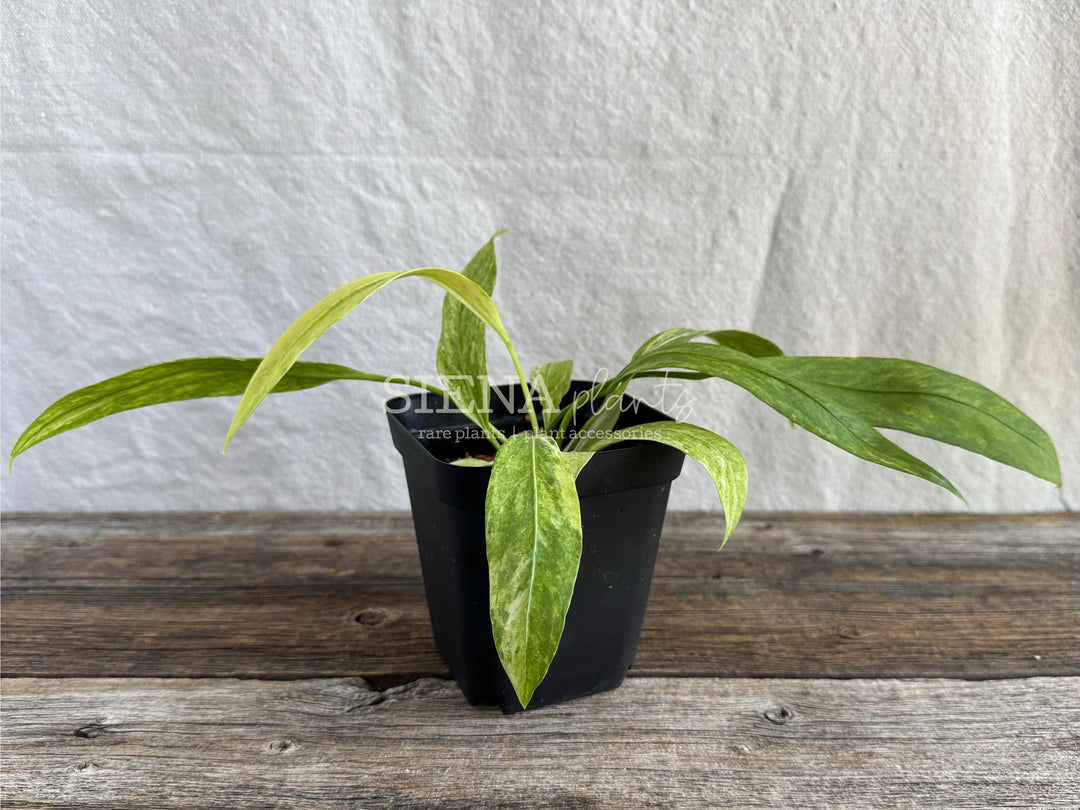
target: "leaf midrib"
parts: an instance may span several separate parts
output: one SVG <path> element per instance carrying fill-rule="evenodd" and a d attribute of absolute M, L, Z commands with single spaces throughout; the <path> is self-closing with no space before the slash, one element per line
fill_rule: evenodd
<path fill-rule="evenodd" d="M 94 404 L 94 400 L 85 401 L 73 403 L 67 408 L 62 411 L 64 415 L 60 424 L 66 424 L 72 421 L 73 417 L 87 411 Z M 143 388 L 151 384 L 157 385 L 160 381 L 150 380 L 144 380 L 133 382 L 114 391 L 110 396 L 114 396 L 126 393 L 136 389 Z M 165 380 L 181 376 L 191 372 L 177 372 L 166 375 Z M 44 428 L 40 428 L 33 434 L 34 438 L 42 432 Z M 140 406 L 134 406 L 125 410 L 133 410 Z"/>
<path fill-rule="evenodd" d="M 874 458 L 883 458 L 881 452 L 875 447 L 856 433 L 840 419 L 828 405 L 820 400 L 811 393 L 787 380 L 778 377 L 763 369 L 753 366 L 745 367 L 758 372 L 764 376 L 792 389 L 799 392 L 822 408 L 829 417 L 861 445 L 867 448 L 872 453 Z M 876 431 L 875 427 L 867 423 L 871 430 L 884 441 L 888 442 L 889 440 Z M 717 357 L 718 362 L 730 365 L 730 361 Z M 897 445 L 894 445 L 902 452 L 907 453 Z M 941 474 L 937 473 L 943 480 L 947 480 Z M 893 461 L 886 456 L 886 461 Z M 885 466 L 892 466 L 891 462 Z"/>
<path fill-rule="evenodd" d="M 372 286 L 376 286 L 377 282 L 371 282 L 365 285 L 361 285 L 356 289 L 344 296 L 329 310 L 323 315 L 312 320 L 298 335 L 288 346 L 290 355 L 294 348 L 304 340 L 312 330 L 313 331 L 325 321 L 329 315 L 336 314 L 346 302 L 350 302 L 355 297 L 366 291 Z M 337 322 L 332 320 L 331 325 Z M 267 372 L 263 372 L 265 377 Z"/>
<path fill-rule="evenodd" d="M 529 656 L 529 632 L 531 624 L 531 610 L 535 585 L 539 530 L 538 490 L 536 468 L 536 441 L 530 441 L 530 458 L 532 470 L 533 498 L 532 502 L 533 518 L 533 536 L 530 573 L 523 648 L 525 659 L 525 670 L 528 674 Z"/>
<path fill-rule="evenodd" d="M 869 453 L 869 460 L 887 467 L 918 476 L 938 484 L 955 494 L 963 500 L 962 496 L 949 479 L 878 432 L 874 426 L 867 423 L 870 430 L 884 442 L 895 448 L 899 458 L 895 460 L 858 435 L 837 416 L 830 407 L 812 394 L 793 382 L 782 379 L 755 363 L 743 367 L 759 373 L 763 376 L 800 393 L 822 408 L 828 416 Z M 725 365 L 735 365 L 729 360 L 719 357 L 716 361 Z M 806 383 L 795 376 L 795 382 Z M 678 353 L 678 348 L 670 351 Z"/>
<path fill-rule="evenodd" d="M 463 316 L 467 314 L 475 318 L 476 316 L 457 300 L 452 298 L 455 304 L 453 320 L 453 331 L 454 339 L 457 345 L 457 353 L 459 359 L 472 356 L 467 353 L 467 348 L 462 331 Z M 452 385 L 471 388 L 470 392 L 475 399 L 479 389 L 479 384 L 474 381 L 467 381 L 455 380 Z M 483 405 L 482 401 L 478 403 L 474 402 L 471 408 L 469 403 L 465 403 L 466 408 L 470 410 L 483 421 L 486 415 L 480 413 L 479 405 Z M 486 355 L 483 359 L 486 373 Z M 453 402 L 460 408 L 461 403 Z"/>
<path fill-rule="evenodd" d="M 997 422 L 1013 433 L 1034 445 L 1041 451 L 1045 452 L 1043 447 L 1037 440 L 1033 439 L 1025 433 L 1010 425 L 999 417 L 980 408 L 947 395 L 937 392 L 932 392 L 901 390 L 889 390 L 869 389 L 824 382 L 815 382 L 811 381 L 810 384 L 839 389 L 872 394 L 896 394 L 907 395 L 916 394 L 920 396 L 936 397 L 963 406 L 972 408 L 987 417 Z"/>

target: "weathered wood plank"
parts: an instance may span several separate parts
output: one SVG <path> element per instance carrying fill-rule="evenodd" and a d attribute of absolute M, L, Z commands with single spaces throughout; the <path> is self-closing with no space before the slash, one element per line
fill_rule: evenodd
<path fill-rule="evenodd" d="M 406 514 L 301 513 L 73 515 L 8 514 L 3 523 L 2 674 L 25 676 L 232 676 L 296 678 L 361 674 L 383 684 L 446 673 L 433 647 L 410 519 Z M 716 514 L 672 513 L 667 522 L 638 658 L 631 674 L 812 677 L 1018 677 L 1080 674 L 1080 517 L 1073 515 L 749 515 L 723 553 L 715 553 L 723 523 Z"/>
<path fill-rule="evenodd" d="M 522 715 L 504 716 L 493 709 L 469 708 L 452 682 L 428 679 L 376 693 L 358 678 L 278 682 L 244 680 L 110 680 L 20 679 L 5 681 L 3 790 L 6 807 L 125 808 L 227 807 L 590 808 L 820 807 L 1025 808 L 1075 807 L 1080 787 L 1080 677 L 986 682 L 942 681 L 637 679 L 612 692 Z"/>

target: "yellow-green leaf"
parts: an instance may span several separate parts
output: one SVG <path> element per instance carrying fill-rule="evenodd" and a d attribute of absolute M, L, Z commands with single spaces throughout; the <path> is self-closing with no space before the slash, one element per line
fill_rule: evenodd
<path fill-rule="evenodd" d="M 783 364 L 795 358 L 757 358 L 721 345 L 684 343 L 648 352 L 633 360 L 620 374 L 630 377 L 637 373 L 675 368 L 688 370 L 726 379 L 744 388 L 797 424 L 860 458 L 921 477 L 943 487 L 963 499 L 952 483 L 936 470 L 888 440 L 860 415 L 843 402 L 796 375 L 793 368 Z"/>
<path fill-rule="evenodd" d="M 406 271 L 377 273 L 359 278 L 344 285 L 319 301 L 302 315 L 278 338 L 254 373 L 233 418 L 225 439 L 225 446 L 302 353 L 324 333 L 374 293 L 392 281 L 413 276 L 423 278 L 438 285 L 457 298 L 470 310 L 496 331 L 506 344 L 511 343 L 495 304 L 479 285 L 459 273 L 441 268 L 418 268 Z"/>
<path fill-rule="evenodd" d="M 490 437 L 502 435 L 491 424 L 489 415 L 490 385 L 487 375 L 486 354 L 486 323 L 449 291 L 443 301 L 441 332 L 436 353 L 436 367 L 445 390 L 457 407 Z M 462 272 L 463 276 L 474 282 L 488 295 L 492 295 L 496 282 L 497 270 L 494 243 L 497 233 L 473 257 Z"/>
<path fill-rule="evenodd" d="M 529 386 L 532 392 L 539 395 L 541 400 L 544 426 L 550 430 L 555 426 L 550 423 L 554 420 L 554 415 L 558 411 L 562 400 L 570 388 L 572 378 L 573 360 L 566 360 L 549 362 L 533 368 L 529 371 Z"/>
<path fill-rule="evenodd" d="M 596 441 L 590 446 L 594 450 L 600 450 L 623 441 L 634 440 L 656 441 L 676 448 L 702 464 L 711 476 L 717 489 L 725 516 L 726 526 L 721 548 L 740 520 L 747 496 L 748 479 L 745 461 L 736 447 L 726 439 L 701 427 L 686 423 L 670 421 L 661 421 L 615 431 L 609 436 Z M 579 453 L 567 455 L 592 455 Z"/>
<path fill-rule="evenodd" d="M 704 333 L 706 337 L 718 344 L 737 350 L 754 357 L 770 357 L 783 356 L 783 352 L 772 342 L 753 333 L 737 330 L 718 330 Z"/>
<path fill-rule="evenodd" d="M 242 395 L 262 358 L 196 357 L 154 364 L 132 370 L 69 393 L 44 410 L 20 436 L 11 453 L 11 460 L 34 445 L 60 434 L 116 413 L 171 402 L 203 398 Z M 407 382 L 398 378 L 366 373 L 340 365 L 321 363 L 296 363 L 274 384 L 273 393 L 305 389 L 340 379 Z"/>
<path fill-rule="evenodd" d="M 914 361 L 887 358 L 787 357 L 770 361 L 772 366 L 802 381 L 802 385 L 818 395 L 840 403 L 873 426 L 906 432 L 960 447 L 1059 485 L 1061 481 L 1059 463 L 1052 441 L 1041 427 L 1016 407 L 989 389 L 969 379 Z"/>
<path fill-rule="evenodd" d="M 594 451 L 562 451 L 565 457 L 576 480 L 576 478 L 594 455 Z"/>
<path fill-rule="evenodd" d="M 653 335 L 638 348 L 633 357 L 635 358 L 668 345 L 688 342 L 706 334 L 706 330 L 700 330 L 685 328 L 672 328 Z"/>
<path fill-rule="evenodd" d="M 551 438 L 532 434 L 514 434 L 497 451 L 486 498 L 486 536 L 490 594 L 490 614 L 495 645 L 507 675 L 523 707 L 527 707 L 537 686 L 541 683 L 558 648 L 580 563 L 582 538 L 580 510 L 572 468 Z"/>
<path fill-rule="evenodd" d="M 716 343 L 756 357 L 782 356 L 783 352 L 772 342 L 753 333 L 739 330 L 699 330 L 684 328 L 673 328 L 656 334 L 643 343 L 635 353 L 634 358 L 663 347 L 692 341 L 700 337 L 707 337 Z"/>
<path fill-rule="evenodd" d="M 457 459 L 450 462 L 452 465 L 464 467 L 488 467 L 492 466 L 493 462 L 489 460 L 472 457 L 464 457 L 466 458 Z"/>

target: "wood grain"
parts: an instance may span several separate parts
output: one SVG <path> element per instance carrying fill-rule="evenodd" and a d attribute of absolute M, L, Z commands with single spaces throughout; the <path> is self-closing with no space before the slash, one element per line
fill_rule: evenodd
<path fill-rule="evenodd" d="M 468 707 L 453 682 L 418 676 L 443 673 L 431 639 L 410 518 L 402 514 L 207 514 L 5 515 L 3 521 L 3 798 L 5 807 L 92 808 L 248 807 L 253 808 L 504 808 L 921 807 L 1077 807 L 1080 774 L 1080 520 L 1071 515 L 785 515 L 749 516 L 721 555 L 714 552 L 723 525 L 716 514 L 672 514 L 666 527 L 637 664 L 634 677 L 619 690 L 521 715 Z M 927 676 L 1006 680 L 942 680 Z"/>
<path fill-rule="evenodd" d="M 428 679 L 378 693 L 357 678 L 275 682 L 243 680 L 95 680 L 21 679 L 4 682 L 5 760 L 3 779 L 5 807 L 126 808 L 229 807 L 262 808 L 655 808 L 766 807 L 893 808 L 1075 807 L 1080 785 L 1080 678 L 985 682 L 660 679 L 642 678 L 612 692 L 518 716 L 468 707 L 452 682 Z"/>
<path fill-rule="evenodd" d="M 281 678 L 364 675 L 382 685 L 447 674 L 434 649 L 410 518 L 405 514 L 305 513 L 172 513 L 166 514 L 6 515 L 3 523 L 2 672 L 5 676 L 231 676 Z M 1073 515 L 786 515 L 748 516 L 723 552 L 715 552 L 723 525 L 717 514 L 673 513 L 666 526 L 634 674 L 752 677 L 942 677 L 993 678 L 1080 674 L 1080 517 Z"/>

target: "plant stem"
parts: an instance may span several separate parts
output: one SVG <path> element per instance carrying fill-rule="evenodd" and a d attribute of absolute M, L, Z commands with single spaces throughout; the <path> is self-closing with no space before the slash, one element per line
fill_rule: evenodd
<path fill-rule="evenodd" d="M 595 388 L 574 395 L 571 403 L 558 411 L 553 420 L 553 424 L 557 424 L 557 428 L 554 432 L 554 437 L 557 442 L 562 448 L 563 438 L 579 406 L 586 403 L 590 400 L 590 394 Z"/>
<path fill-rule="evenodd" d="M 606 397 L 607 389 L 611 381 L 599 384 L 576 395 L 571 403 L 557 413 L 555 420 L 559 424 L 556 439 L 561 448 L 565 436 L 574 417 L 580 407 L 598 398 L 602 399 Z M 596 415 L 590 416 L 590 422 Z"/>
<path fill-rule="evenodd" d="M 621 373 L 610 380 L 598 384 L 587 390 L 576 395 L 572 402 L 557 412 L 552 421 L 559 426 L 552 432 L 561 448 L 566 433 L 575 413 L 584 404 L 595 399 L 604 399 L 615 391 L 623 377 Z M 677 371 L 652 371 L 634 373 L 623 384 L 623 388 L 631 379 L 640 378 L 665 378 L 695 380 L 707 379 L 708 375 L 699 372 Z"/>
<path fill-rule="evenodd" d="M 388 376 L 383 379 L 388 383 L 411 385 L 417 387 L 422 388 L 441 397 L 445 401 L 451 401 L 444 390 L 432 384 L 408 377 L 399 377 Z M 495 449 L 498 449 L 505 439 L 497 431 L 495 435 L 488 434 L 485 430 L 485 436 Z"/>
<path fill-rule="evenodd" d="M 597 421 L 605 412 L 610 407 L 616 408 L 621 406 L 622 395 L 626 387 L 625 383 L 609 394 L 599 397 L 601 403 L 599 407 L 587 420 L 572 442 L 568 445 L 567 450 L 581 450 L 583 441 L 587 443 L 588 439 L 582 440 L 582 435 L 588 436 Z M 618 398 L 618 402 L 608 407 L 607 402 L 609 396 L 613 396 Z"/>
<path fill-rule="evenodd" d="M 540 435 L 542 429 L 533 405 L 531 393 L 528 382 L 513 345 L 509 338 L 504 338 L 504 342 L 512 359 L 524 393 L 530 419 L 535 434 Z"/>
<path fill-rule="evenodd" d="M 445 391 L 434 385 L 414 378 L 406 377 L 387 376 L 383 379 L 387 383 L 411 385 L 411 386 L 423 388 L 430 392 L 440 396 L 446 398 Z"/>

